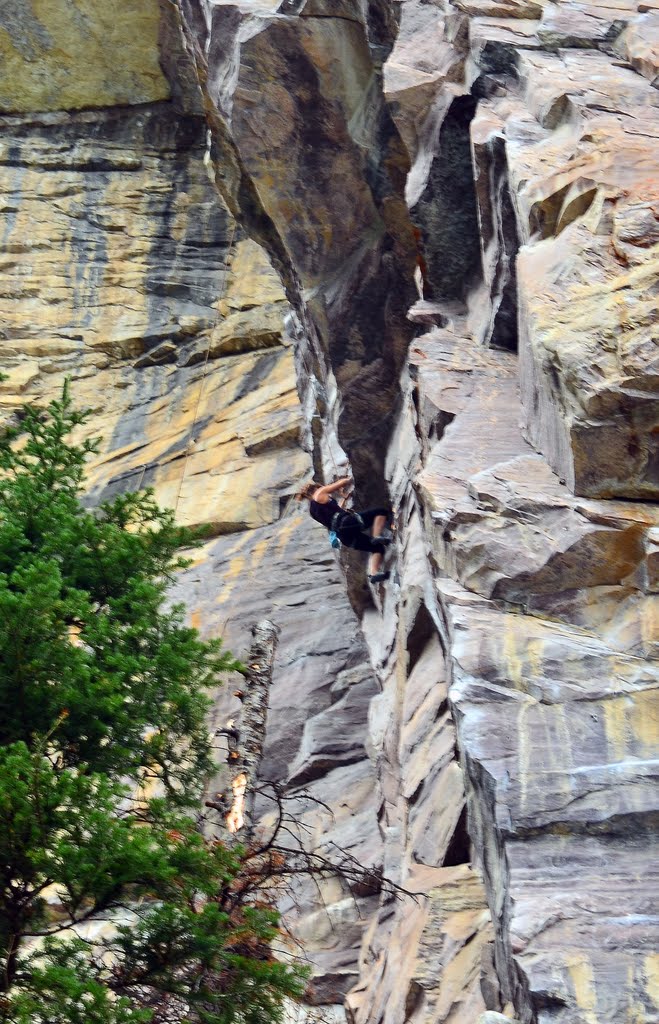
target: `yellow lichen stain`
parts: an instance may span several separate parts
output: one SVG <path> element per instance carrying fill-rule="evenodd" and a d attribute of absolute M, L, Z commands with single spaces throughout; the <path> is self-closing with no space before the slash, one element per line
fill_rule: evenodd
<path fill-rule="evenodd" d="M 635 692 L 602 703 L 610 758 L 614 762 L 620 762 L 633 758 L 650 758 L 655 755 L 657 737 L 659 733 L 659 691 L 655 688 Z"/>
<path fill-rule="evenodd" d="M 186 192 L 177 191 L 175 195 L 172 214 L 169 225 L 169 230 L 172 238 L 178 243 L 182 242 L 185 238 L 191 210 L 194 210 L 195 200 L 203 198 L 199 183 L 188 184 Z"/>
<path fill-rule="evenodd" d="M 580 1019 L 586 1024 L 599 1024 L 597 1013 L 597 1000 L 593 967 L 591 963 L 585 959 L 576 960 L 567 967 L 573 984 L 576 1002 L 581 1012 Z"/>
<path fill-rule="evenodd" d="M 282 551 L 286 547 L 296 530 L 298 530 L 302 521 L 301 515 L 296 515 L 287 520 L 282 523 L 276 538 L 277 550 Z"/>
<path fill-rule="evenodd" d="M 142 238 L 138 241 L 128 232 L 120 230 L 104 231 L 105 265 L 98 290 L 95 331 L 112 349 L 116 348 L 115 354 L 138 355 L 144 346 L 140 337 L 148 323 L 147 295 L 144 283 L 147 267 L 140 250 L 143 245 Z M 143 173 L 139 175 L 139 181 L 133 181 L 133 191 L 130 197 L 126 195 L 126 182 L 121 174 L 108 175 L 102 207 L 118 219 L 124 214 L 132 223 L 131 228 L 134 232 L 139 225 L 140 234 L 146 241 L 153 232 L 153 221 L 148 225 L 140 215 L 140 208 L 144 198 L 141 194 L 136 204 L 132 197 L 136 188 L 147 191 L 149 182 Z M 129 274 L 135 276 L 130 289 L 130 302 L 126 303 L 126 287 Z M 129 352 L 122 339 L 134 336 Z"/>
<path fill-rule="evenodd" d="M 539 638 L 533 638 L 528 640 L 526 647 L 526 655 L 529 665 L 528 677 L 541 680 L 543 676 L 542 668 L 545 645 L 544 641 Z"/>
<path fill-rule="evenodd" d="M 642 992 L 644 971 L 640 964 L 632 963 L 627 970 L 627 991 L 630 997 L 630 1002 L 626 1010 L 624 1018 L 624 1024 L 646 1024 L 647 1020 L 646 1008 L 640 1000 L 634 997 Z"/>
<path fill-rule="evenodd" d="M 223 605 L 229 600 L 235 587 L 243 580 L 248 558 L 242 551 L 251 539 L 249 532 L 243 532 L 228 552 L 229 560 L 223 567 L 223 577 L 222 588 L 216 597 L 216 604 Z"/>
<path fill-rule="evenodd" d="M 503 648 L 504 662 L 506 674 L 512 684 L 514 689 L 519 690 L 523 690 L 523 662 L 518 650 L 518 642 L 519 636 L 516 622 L 507 617 L 504 625 Z"/>
<path fill-rule="evenodd" d="M 652 1004 L 659 1007 L 659 953 L 650 953 L 643 959 L 643 973 L 645 981 L 645 987 Z"/>
<path fill-rule="evenodd" d="M 633 735 L 634 755 L 649 758 L 655 756 L 659 731 L 659 689 L 649 689 L 634 694 L 629 711 L 629 723 Z"/>
<path fill-rule="evenodd" d="M 17 0 L 17 18 L 0 29 L 0 62 L 3 72 L 0 82 L 0 110 L 12 112 L 57 110 L 145 103 L 169 98 L 169 86 L 159 64 L 158 36 L 160 21 L 158 0 L 117 0 L 112 4 L 89 0 Z"/>
<path fill-rule="evenodd" d="M 565 326 L 569 326 L 569 334 L 578 334 L 584 357 L 587 345 L 595 346 L 597 338 L 608 323 L 618 334 L 623 327 L 636 327 L 644 320 L 650 319 L 654 310 L 651 304 L 646 306 L 644 319 L 641 308 L 643 300 L 659 273 L 659 246 L 646 250 L 646 262 L 625 274 L 619 274 L 606 280 L 588 284 L 575 283 L 567 291 L 565 313 L 561 316 L 552 308 L 553 321 L 545 325 L 544 342 L 549 348 L 554 349 L 565 343 Z M 612 356 L 609 364 L 612 372 L 616 369 Z"/>
<path fill-rule="evenodd" d="M 238 556 L 229 560 L 224 569 L 224 575 L 221 589 L 217 596 L 216 603 L 220 605 L 227 603 L 230 599 L 237 583 L 244 578 L 244 574 L 246 563 L 246 559 L 242 556 Z"/>
<path fill-rule="evenodd" d="M 643 602 L 640 613 L 641 635 L 643 642 L 644 652 L 650 656 L 659 653 L 659 595 L 653 594 Z"/>
<path fill-rule="evenodd" d="M 528 799 L 528 786 L 533 760 L 533 753 L 531 749 L 531 742 L 530 733 L 526 725 L 526 718 L 532 705 L 528 703 L 520 708 L 517 721 L 519 781 L 520 799 L 520 812 L 524 813 L 527 809 Z"/>
<path fill-rule="evenodd" d="M 610 760 L 614 763 L 623 761 L 627 758 L 628 728 L 626 713 L 626 697 L 621 700 L 608 700 L 601 702 L 604 715 L 604 725 Z"/>
<path fill-rule="evenodd" d="M 265 537 L 258 541 L 253 548 L 250 561 L 250 570 L 257 570 L 261 565 L 270 547 L 270 537 Z"/>

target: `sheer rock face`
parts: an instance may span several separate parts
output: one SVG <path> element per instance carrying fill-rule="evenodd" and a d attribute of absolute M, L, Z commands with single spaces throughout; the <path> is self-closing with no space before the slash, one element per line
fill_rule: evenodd
<path fill-rule="evenodd" d="M 524 104 L 537 121 L 533 139 L 525 130 L 529 114 L 510 118 L 510 163 L 524 240 L 539 236 L 537 243 L 523 246 L 518 263 L 522 332 L 520 343 L 522 392 L 527 435 L 572 490 L 581 495 L 656 499 L 659 495 L 659 451 L 657 447 L 659 379 L 656 284 L 658 270 L 659 212 L 655 171 L 659 157 L 659 105 L 655 89 L 641 76 L 602 53 L 574 54 L 567 50 L 558 54 L 526 54 L 518 61 Z M 561 167 L 547 167 L 546 146 L 554 146 Z"/>
<path fill-rule="evenodd" d="M 175 508 L 180 522 L 206 525 L 211 535 L 172 597 L 187 602 L 193 623 L 207 635 L 221 636 L 238 655 L 248 650 L 251 623 L 269 614 L 281 628 L 262 775 L 299 795 L 298 810 L 314 846 L 331 856 L 334 843 L 377 871 L 383 862 L 375 814 L 375 772 L 364 750 L 368 702 L 377 688 L 359 627 L 328 544 L 301 515 L 291 496 L 311 473 L 310 455 L 299 445 L 304 419 L 296 388 L 293 352 L 283 326 L 291 307 L 264 249 L 247 237 L 220 198 L 208 172 L 206 124 L 199 115 L 201 104 L 167 6 L 166 15 L 150 36 L 154 52 L 160 34 L 166 98 L 151 103 L 142 92 L 103 103 L 82 73 L 74 84 L 83 109 L 3 113 L 0 149 L 0 360 L 8 379 L 0 384 L 0 408 L 6 421 L 24 401 L 44 402 L 58 394 L 65 374 L 73 376 L 76 403 L 97 410 L 87 432 L 103 437 L 100 454 L 90 465 L 90 501 L 96 502 L 121 490 L 152 486 L 160 502 Z M 321 884 L 322 910 L 317 889 L 299 884 L 285 907 L 293 933 L 315 968 L 314 1001 L 336 1007 L 357 979 L 360 940 L 377 898 L 329 878 Z M 240 702 L 232 694 L 238 678 L 219 689 L 212 721 L 221 755 L 226 723 L 240 721 Z M 69 94 L 56 93 L 53 105 L 74 104 Z M 309 601 L 324 623 L 311 628 Z M 142 21 L 132 24 L 144 46 Z M 264 800 L 258 811 L 266 817 L 271 806 Z M 342 723 L 338 742 L 330 726 Z"/>
<path fill-rule="evenodd" d="M 428 446 L 417 478 L 435 555 L 449 578 L 437 580 L 439 603 L 446 617 L 451 705 L 455 714 L 466 784 L 470 833 L 481 856 L 496 935 L 496 957 L 504 999 L 513 999 L 520 1020 L 600 1021 L 626 1019 L 636 1006 L 643 1017 L 652 1013 L 652 976 L 647 955 L 654 938 L 644 886 L 637 883 L 638 864 L 650 857 L 652 822 L 656 809 L 656 771 L 652 751 L 658 680 L 656 599 L 651 581 L 652 540 L 658 511 L 647 503 L 605 502 L 574 498 L 521 437 L 513 357 L 488 351 L 441 330 L 416 341 L 412 355 L 420 432 L 427 437 L 428 418 L 450 420 L 441 437 Z"/>
<path fill-rule="evenodd" d="M 0 385 L 5 409 L 34 396 L 52 397 L 66 372 L 75 374 L 77 399 L 99 411 L 92 430 L 104 436 L 103 454 L 92 474 L 92 495 L 96 499 L 122 489 L 157 484 L 161 500 L 175 507 L 184 522 L 204 522 L 220 533 L 271 522 L 309 464 L 298 446 L 300 418 L 290 351 L 282 345 L 284 316 L 289 308 L 280 285 L 263 252 L 238 233 L 228 211 L 220 203 L 204 168 L 205 130 L 199 118 L 182 115 L 164 103 L 134 109 L 4 118 L 0 173 L 4 210 L 0 288 L 4 297 L 0 318 L 2 365 L 9 379 Z"/>
<path fill-rule="evenodd" d="M 105 438 L 91 471 L 91 500 L 147 484 L 188 523 L 206 523 L 212 533 L 176 586 L 197 627 L 245 652 L 251 624 L 266 615 L 280 627 L 262 772 L 294 798 L 311 847 L 329 855 L 338 847 L 418 895 L 395 902 L 329 877 L 317 892 L 298 879 L 281 906 L 314 971 L 305 1020 L 378 1024 L 473 1024 L 516 1019 L 526 1024 L 636 1024 L 656 1016 L 655 775 L 659 562 L 656 462 L 657 38 L 656 15 L 633 4 L 522 4 L 507 0 L 205 2 L 124 4 L 111 26 L 93 4 L 72 28 L 70 5 L 11 2 L 0 17 L 0 48 L 13 72 L 0 74 L 0 359 L 0 404 L 7 419 L 25 399 L 45 401 L 72 373 L 78 400 L 99 410 L 90 431 Z M 343 468 L 348 452 L 364 502 L 391 495 L 396 531 L 389 584 L 369 590 L 360 558 L 336 560 L 323 534 L 291 500 L 302 479 Z M 222 758 L 222 729 L 239 722 L 240 706 L 230 684 L 219 691 L 212 720 Z M 411 342 L 406 315 L 415 265 L 425 298 L 410 314 L 425 334 Z M 60 40 L 77 70 L 62 86 Z M 271 808 L 263 798 L 257 808 L 265 827 Z M 415 259 L 412 220 L 423 249 Z"/>

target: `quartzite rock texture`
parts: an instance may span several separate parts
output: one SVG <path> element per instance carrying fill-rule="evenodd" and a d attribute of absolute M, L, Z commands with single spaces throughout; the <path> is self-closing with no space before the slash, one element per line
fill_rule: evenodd
<path fill-rule="evenodd" d="M 657 14 L 650 3 L 548 3 L 508 0 L 180 0 L 126 0 L 112 17 L 94 4 L 11 0 L 0 13 L 0 340 L 2 416 L 55 395 L 68 373 L 78 402 L 99 409 L 90 430 L 105 437 L 90 473 L 90 500 L 146 484 L 187 523 L 206 523 L 209 537 L 175 587 L 196 626 L 243 654 L 254 622 L 267 616 L 280 628 L 261 773 L 290 797 L 311 848 L 333 857 L 339 849 L 416 895 L 399 899 L 328 876 L 317 891 L 299 878 L 281 904 L 293 938 L 313 967 L 307 1008 L 290 1019 L 357 1024 L 639 1024 L 659 1020 L 655 857 L 659 611 L 657 248 L 659 243 Z M 368 588 L 360 559 L 336 558 L 321 531 L 291 499 L 311 471 L 326 479 L 351 463 L 362 501 L 392 500 L 395 531 L 387 585 Z M 240 703 L 229 684 L 218 693 L 211 723 L 222 761 L 227 728 L 240 731 Z M 266 828 L 270 809 L 261 797 L 257 809 Z"/>

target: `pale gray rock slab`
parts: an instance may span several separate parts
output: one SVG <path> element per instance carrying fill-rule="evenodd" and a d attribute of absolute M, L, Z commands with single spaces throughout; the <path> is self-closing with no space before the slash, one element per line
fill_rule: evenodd
<path fill-rule="evenodd" d="M 506 995 L 522 1005 L 532 1002 L 540 1019 L 582 1020 L 578 1007 L 591 1000 L 599 1021 L 615 1021 L 629 997 L 629 989 L 620 992 L 619 1003 L 604 978 L 624 976 L 628 958 L 646 956 L 656 939 L 645 886 L 653 870 L 647 863 L 657 811 L 657 763 L 652 750 L 659 674 L 649 663 L 622 656 L 592 636 L 586 648 L 583 630 L 508 613 L 486 602 L 454 602 L 452 587 L 443 587 L 454 623 L 452 700 L 465 767 L 471 834 L 483 860 L 491 908 L 497 925 L 497 961 L 501 977 L 505 964 L 517 964 L 523 984 L 510 973 Z M 650 996 L 639 988 L 636 998 L 649 1010 Z M 500 645 L 500 652 L 490 659 L 488 645 Z"/>
<path fill-rule="evenodd" d="M 303 784 L 326 773 L 335 767 L 362 760 L 365 756 L 364 727 L 370 700 L 378 691 L 370 666 L 364 668 L 365 681 L 361 683 L 356 681 L 340 699 L 326 710 L 306 720 L 301 743 L 296 759 L 290 768 L 288 784 L 292 786 Z"/>
<path fill-rule="evenodd" d="M 306 721 L 335 702 L 330 689 L 339 674 L 364 662 L 366 656 L 357 621 L 345 597 L 341 575 L 323 529 L 293 510 L 289 520 L 245 534 L 219 538 L 206 544 L 203 560 L 183 579 L 180 592 L 189 601 L 238 654 L 248 646 L 246 632 L 252 623 L 267 614 L 281 629 L 270 701 L 267 736 L 261 775 L 276 782 L 287 777 L 290 766 L 297 757 Z M 366 699 L 360 705 L 366 719 Z M 321 613 L 332 607 L 332 615 Z"/>
<path fill-rule="evenodd" d="M 202 558 L 182 576 L 178 596 L 183 596 L 238 655 L 246 649 L 249 626 L 265 613 L 281 628 L 270 696 L 261 780 L 288 784 L 286 811 L 298 822 L 298 842 L 338 865 L 346 853 L 360 865 L 379 871 L 383 860 L 382 843 L 377 827 L 374 771 L 364 749 L 369 698 L 377 689 L 355 616 L 347 601 L 340 571 L 323 530 L 293 509 L 292 515 L 278 523 L 244 534 L 225 537 L 206 543 Z M 336 1006 L 357 979 L 360 944 L 377 897 L 351 887 L 329 872 L 326 878 L 315 880 L 301 875 L 282 893 L 281 906 L 289 930 L 312 967 L 312 985 L 309 995 L 312 1004 Z M 240 703 L 230 693 L 239 680 L 219 692 L 213 721 L 221 726 L 231 719 L 239 722 Z M 258 834 L 272 823 L 273 804 L 266 789 L 257 800 Z"/>
<path fill-rule="evenodd" d="M 349 994 L 347 1002 L 356 1024 L 362 1024 L 375 1019 L 387 1024 L 396 1024 L 405 1018 L 418 1024 L 428 1024 L 432 1021 L 473 1020 L 484 1007 L 478 984 L 482 952 L 490 938 L 487 928 L 487 912 L 482 904 L 483 892 L 478 878 L 467 865 L 443 869 L 415 868 L 407 879 L 408 889 L 419 894 L 417 901 L 404 900 L 382 909 L 377 925 L 369 936 L 363 969 L 364 981 Z"/>
<path fill-rule="evenodd" d="M 597 1021 L 616 1021 L 634 999 L 649 1013 L 649 982 L 622 984 L 625 967 L 614 968 L 609 949 L 631 949 L 644 959 L 655 940 L 652 925 L 634 894 L 657 811 L 657 765 L 653 751 L 659 671 L 651 661 L 656 625 L 651 582 L 656 509 L 647 503 L 576 498 L 522 439 L 513 361 L 503 353 L 487 353 L 444 329 L 417 340 L 412 349 L 414 406 L 425 449 L 420 481 L 426 514 L 434 523 L 433 552 L 445 577 L 437 580 L 440 604 L 448 616 L 449 699 L 454 713 L 466 783 L 470 834 L 483 869 L 496 931 L 496 963 L 506 999 L 514 998 L 522 1019 L 585 1021 L 583 1007 L 594 1006 Z M 626 875 L 623 856 L 613 855 L 615 849 L 630 851 Z M 605 980 L 609 969 L 618 980 L 610 990 Z M 573 897 L 581 889 L 589 894 L 583 903 Z"/>

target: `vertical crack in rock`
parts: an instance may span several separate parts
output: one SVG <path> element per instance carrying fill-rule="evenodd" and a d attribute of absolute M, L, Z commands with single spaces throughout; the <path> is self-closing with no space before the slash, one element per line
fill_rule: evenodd
<path fill-rule="evenodd" d="M 407 651 L 408 657 L 407 670 L 408 676 L 412 673 L 414 668 L 427 644 L 436 631 L 436 626 L 424 603 L 421 603 L 411 628 L 407 634 Z"/>
<path fill-rule="evenodd" d="M 437 153 L 431 167 L 426 187 L 411 212 L 422 233 L 424 254 L 427 270 L 424 285 L 424 297 L 439 302 L 449 300 L 465 301 L 468 293 L 475 285 L 481 273 L 480 239 L 470 140 L 470 125 L 476 110 L 477 100 L 470 96 L 461 96 L 452 102 L 442 122 L 436 147 Z"/>
<path fill-rule="evenodd" d="M 468 864 L 472 862 L 471 841 L 467 825 L 467 809 L 465 805 L 450 841 L 443 859 L 442 867 L 449 867 L 456 866 L 460 864 Z"/>
<path fill-rule="evenodd" d="M 505 141 L 502 122 L 498 114 L 496 101 L 480 101 L 471 129 L 483 272 L 483 282 L 470 300 L 471 318 L 478 334 L 486 344 L 509 351 L 518 351 L 518 325 L 516 260 L 519 248 L 519 238 L 511 191 Z"/>

